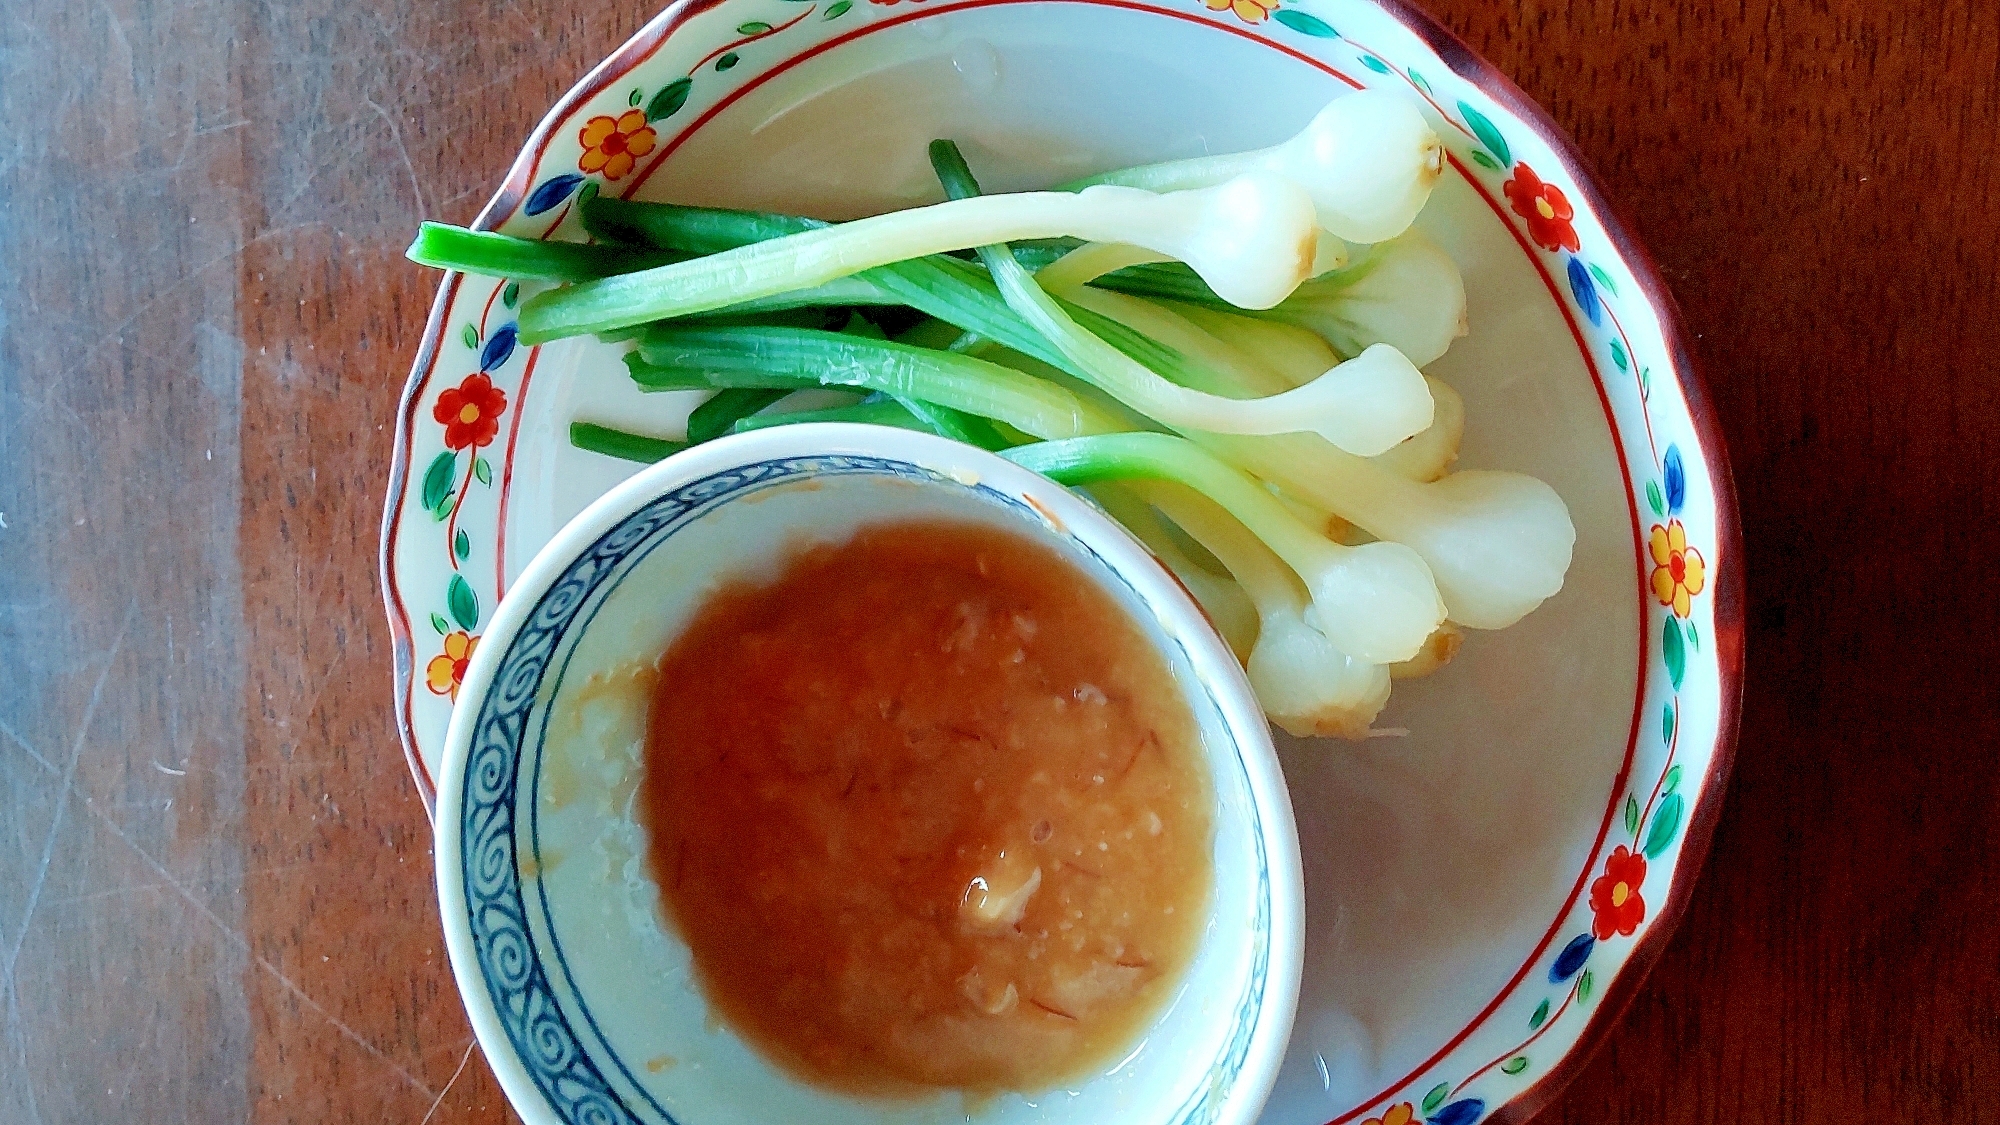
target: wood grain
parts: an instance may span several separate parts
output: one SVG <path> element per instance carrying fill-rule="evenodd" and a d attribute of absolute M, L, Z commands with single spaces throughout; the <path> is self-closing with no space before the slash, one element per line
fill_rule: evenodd
<path fill-rule="evenodd" d="M 1855 2 L 1775 5 L 1627 4 L 1438 5 L 1437 14 L 1551 111 L 1578 142 L 1663 268 L 1692 328 L 1739 479 L 1750 591 L 1749 677 L 1735 776 L 1701 885 L 1672 945 L 1603 1051 L 1543 1117 L 1558 1122 L 2000 1120 L 1991 1092 L 2000 1087 L 2000 871 L 1989 861 L 2000 804 L 2000 684 L 1979 659 L 2000 623 L 1988 586 L 2000 484 L 1990 458 L 2000 450 L 2000 292 L 1991 263 L 2000 232 L 2000 167 L 1982 138 L 2000 105 L 2000 11 L 1991 6 Z"/>
<path fill-rule="evenodd" d="M 93 6 L 22 0 L 0 21 L 0 666 L 11 682 L 0 696 L 0 1121 L 503 1121 L 505 1101 L 475 1050 L 441 950 L 425 817 L 405 774 L 388 708 L 389 654 L 373 560 L 393 406 L 435 282 L 399 258 L 418 218 L 469 219 L 547 105 L 649 13 L 544 0 L 106 0 Z M 1431 0 L 1430 9 L 1555 115 L 1660 262 L 1692 326 L 1741 483 L 1752 628 L 1741 750 L 1714 848 L 1683 927 L 1605 1047 L 1539 1119 L 1562 1123 L 2000 1121 L 2000 839 L 2000 683 L 1985 658 L 2000 625 L 1992 574 L 2000 549 L 2000 177 L 1989 137 L 2000 110 L 2000 9 L 1982 2 L 1721 4 L 1696 0 Z"/>

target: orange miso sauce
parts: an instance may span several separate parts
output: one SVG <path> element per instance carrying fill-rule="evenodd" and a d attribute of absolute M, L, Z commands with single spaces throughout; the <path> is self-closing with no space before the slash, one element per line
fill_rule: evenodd
<path fill-rule="evenodd" d="M 714 1015 L 790 1073 L 825 1087 L 872 1096 L 912 1096 L 949 1088 L 977 1095 L 1045 1089 L 1115 1061 L 1171 996 L 1196 949 L 1211 887 L 1212 794 L 1195 719 L 1166 661 L 1124 606 L 1068 558 L 1024 534 L 973 523 L 928 519 L 866 527 L 846 543 L 797 552 L 770 583 L 730 585 L 711 598 L 664 656 L 650 716 L 643 796 L 654 874 Z"/>

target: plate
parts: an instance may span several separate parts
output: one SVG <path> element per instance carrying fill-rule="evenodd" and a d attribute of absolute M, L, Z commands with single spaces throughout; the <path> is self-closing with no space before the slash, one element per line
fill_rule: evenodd
<path fill-rule="evenodd" d="M 1399 684 L 1378 738 L 1362 744 L 1280 740 L 1306 861 L 1308 953 L 1300 1010 L 1284 1071 L 1263 1119 L 1273 1125 L 1415 1121 L 1452 1125 L 1523 1116 L 1552 1094 L 1635 989 L 1686 901 L 1726 780 L 1740 684 L 1741 602 L 1733 486 L 1670 296 L 1545 116 L 1449 35 L 1412 10 L 1354 0 L 971 0 L 914 4 L 819 0 L 716 0 L 672 6 L 592 73 L 545 120 L 475 225 L 526 237 L 580 238 L 574 203 L 586 183 L 614 195 L 851 216 L 936 198 L 923 142 L 951 135 L 993 190 L 1038 186 L 1107 166 L 1271 143 L 1290 134 L 1330 98 L 1357 88 L 1393 90 L 1421 105 L 1448 146 L 1450 168 L 1420 222 L 1464 268 L 1472 333 L 1428 370 L 1460 389 L 1470 417 L 1459 466 L 1526 471 L 1550 482 L 1569 505 L 1579 537 L 1565 590 L 1512 630 L 1472 634 L 1457 661 L 1433 678 Z M 499 595 L 559 526 L 637 468 L 569 448 L 566 424 L 581 419 L 674 436 L 693 398 L 638 393 L 624 376 L 619 347 L 585 340 L 528 349 L 514 334 L 522 282 L 447 275 L 402 403 L 383 534 L 383 584 L 396 645 L 395 703 L 408 761 L 427 800 L 459 678 Z"/>

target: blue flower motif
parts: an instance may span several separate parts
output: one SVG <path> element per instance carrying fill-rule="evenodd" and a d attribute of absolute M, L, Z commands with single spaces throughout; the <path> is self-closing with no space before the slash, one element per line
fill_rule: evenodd
<path fill-rule="evenodd" d="M 491 373 L 504 365 L 515 349 L 518 335 L 517 324 L 509 323 L 493 333 L 483 348 L 480 361 L 480 371 Z"/>
<path fill-rule="evenodd" d="M 584 181 L 585 177 L 576 173 L 566 173 L 544 182 L 532 192 L 524 207 L 525 213 L 530 216 L 540 215 L 556 207 L 569 197 Z"/>
<path fill-rule="evenodd" d="M 1557 956 L 1549 972 L 1550 983 L 1560 984 L 1566 981 L 1582 968 L 1593 950 L 1596 940 L 1591 933 L 1585 932 L 1570 941 Z"/>
<path fill-rule="evenodd" d="M 1428 1119 L 1429 1125 L 1471 1125 L 1484 1114 L 1485 1104 L 1482 1099 L 1468 1098 L 1453 1102 L 1443 1107 L 1434 1115 Z"/>
<path fill-rule="evenodd" d="M 1567 277 L 1576 301 L 1587 317 L 1594 326 L 1602 326 L 1602 307 L 1596 284 L 1585 265 L 1579 257 L 1573 255 L 1568 259 Z"/>
<path fill-rule="evenodd" d="M 1665 455 L 1663 467 L 1666 501 L 1669 514 L 1677 514 L 1683 507 L 1686 497 L 1686 478 L 1683 460 L 1677 445 L 1670 445 Z"/>

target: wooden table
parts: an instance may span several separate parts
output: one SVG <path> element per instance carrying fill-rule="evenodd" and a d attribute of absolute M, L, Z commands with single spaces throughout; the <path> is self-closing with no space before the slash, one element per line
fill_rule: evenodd
<path fill-rule="evenodd" d="M 0 20 L 0 865 L 0 1122 L 500 1121 L 505 1103 L 472 1042 L 441 948 L 426 818 L 403 764 L 388 708 L 389 654 L 374 562 L 393 407 L 435 283 L 399 257 L 419 217 L 469 220 L 533 123 L 569 83 L 641 24 L 650 6 L 435 0 L 13 0 Z M 1678 936 L 1605 1048 L 1540 1120 L 1566 1123 L 2000 1121 L 2000 676 L 1992 671 L 2000 513 L 2000 160 L 2000 9 L 1984 1 L 1793 0 L 1738 5 L 1696 0 L 1431 0 L 1433 8 L 1573 133 L 1662 265 L 1694 327 L 1742 488 L 1753 635 L 1741 751 L 1708 868 Z"/>

